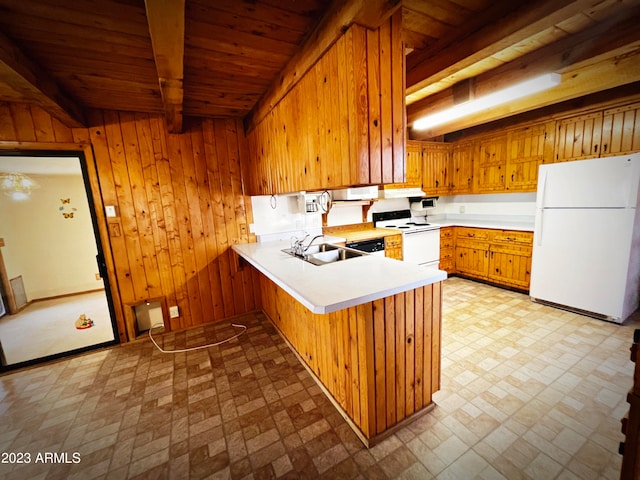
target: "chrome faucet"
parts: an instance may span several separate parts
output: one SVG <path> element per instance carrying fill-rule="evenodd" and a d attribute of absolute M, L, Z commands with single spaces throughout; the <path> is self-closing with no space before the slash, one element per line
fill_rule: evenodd
<path fill-rule="evenodd" d="M 294 254 L 298 256 L 303 256 L 305 252 L 306 252 L 316 239 L 324 237 L 324 234 L 317 235 L 311 239 L 311 241 L 304 247 L 304 241 L 310 236 L 307 234 L 301 239 L 297 239 L 299 238 L 292 237 L 292 241 L 291 248 Z"/>

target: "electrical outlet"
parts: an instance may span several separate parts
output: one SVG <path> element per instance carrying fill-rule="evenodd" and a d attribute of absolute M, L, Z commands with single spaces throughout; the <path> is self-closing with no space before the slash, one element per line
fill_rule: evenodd
<path fill-rule="evenodd" d="M 179 317 L 179 310 L 178 306 L 171 306 L 169 309 L 170 318 L 175 318 Z"/>
<path fill-rule="evenodd" d="M 95 273 L 95 279 L 97 280 L 101 280 L 101 276 L 100 273 Z"/>

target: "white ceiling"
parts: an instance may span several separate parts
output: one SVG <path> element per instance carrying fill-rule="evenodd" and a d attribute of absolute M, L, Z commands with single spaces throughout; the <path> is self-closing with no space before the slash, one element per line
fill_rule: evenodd
<path fill-rule="evenodd" d="M 10 172 L 38 175 L 82 175 L 79 158 L 75 157 L 38 157 L 16 156 L 0 156 L 0 173 L 12 173 Z"/>

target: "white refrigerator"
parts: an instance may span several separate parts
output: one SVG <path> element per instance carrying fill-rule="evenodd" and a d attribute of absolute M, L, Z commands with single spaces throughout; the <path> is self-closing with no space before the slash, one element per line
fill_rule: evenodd
<path fill-rule="evenodd" d="M 638 308 L 640 295 L 640 154 L 629 155 L 543 165 L 539 169 L 530 292 L 533 300 L 552 304 L 618 323 L 622 322 Z"/>

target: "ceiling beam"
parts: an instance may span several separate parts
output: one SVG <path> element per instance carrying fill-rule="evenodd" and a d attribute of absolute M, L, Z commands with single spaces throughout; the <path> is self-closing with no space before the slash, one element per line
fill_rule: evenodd
<path fill-rule="evenodd" d="M 395 12 L 401 5 L 401 0 L 338 0 L 332 2 L 331 6 L 302 46 L 290 60 L 262 98 L 254 107 L 245 119 L 245 129 L 248 133 L 260 122 L 310 69 L 344 32 L 354 23 L 359 24 L 372 29 L 377 28 Z"/>
<path fill-rule="evenodd" d="M 504 7 L 497 3 L 485 13 L 495 20 L 489 21 L 473 22 L 470 28 L 473 32 L 463 35 L 458 32 L 454 41 L 448 38 L 443 38 L 435 45 L 424 51 L 414 53 L 407 60 L 407 87 L 406 92 L 408 104 L 420 98 L 420 90 L 454 75 L 462 70 L 495 54 L 507 47 L 529 38 L 549 28 L 590 8 L 594 5 L 594 0 L 545 0 L 533 2 L 520 2 L 521 7 L 503 15 L 498 15 L 499 9 Z M 475 28 L 479 22 L 481 27 Z"/>
<path fill-rule="evenodd" d="M 640 32 L 637 28 L 640 18 L 640 13 L 637 9 L 625 11 L 591 28 L 558 41 L 476 77 L 474 81 L 476 96 L 481 96 L 544 73 L 553 72 L 562 74 L 562 84 L 547 91 L 499 106 L 425 131 L 414 133 L 419 138 L 430 138 L 538 108 L 627 84 L 640 80 Z M 420 117 L 454 105 L 454 89 L 450 88 L 426 98 L 407 107 L 408 125 Z"/>
<path fill-rule="evenodd" d="M 20 95 L 22 101 L 38 105 L 70 128 L 86 127 L 83 110 L 72 98 L 68 96 L 52 78 L 52 75 L 27 56 L 10 39 L 0 32 L 0 83 L 4 83 Z"/>
<path fill-rule="evenodd" d="M 168 131 L 172 133 L 181 133 L 183 128 L 183 114 L 184 92 L 183 82 L 184 76 L 185 9 L 185 0 L 145 0 L 145 5 L 158 79 Z"/>

